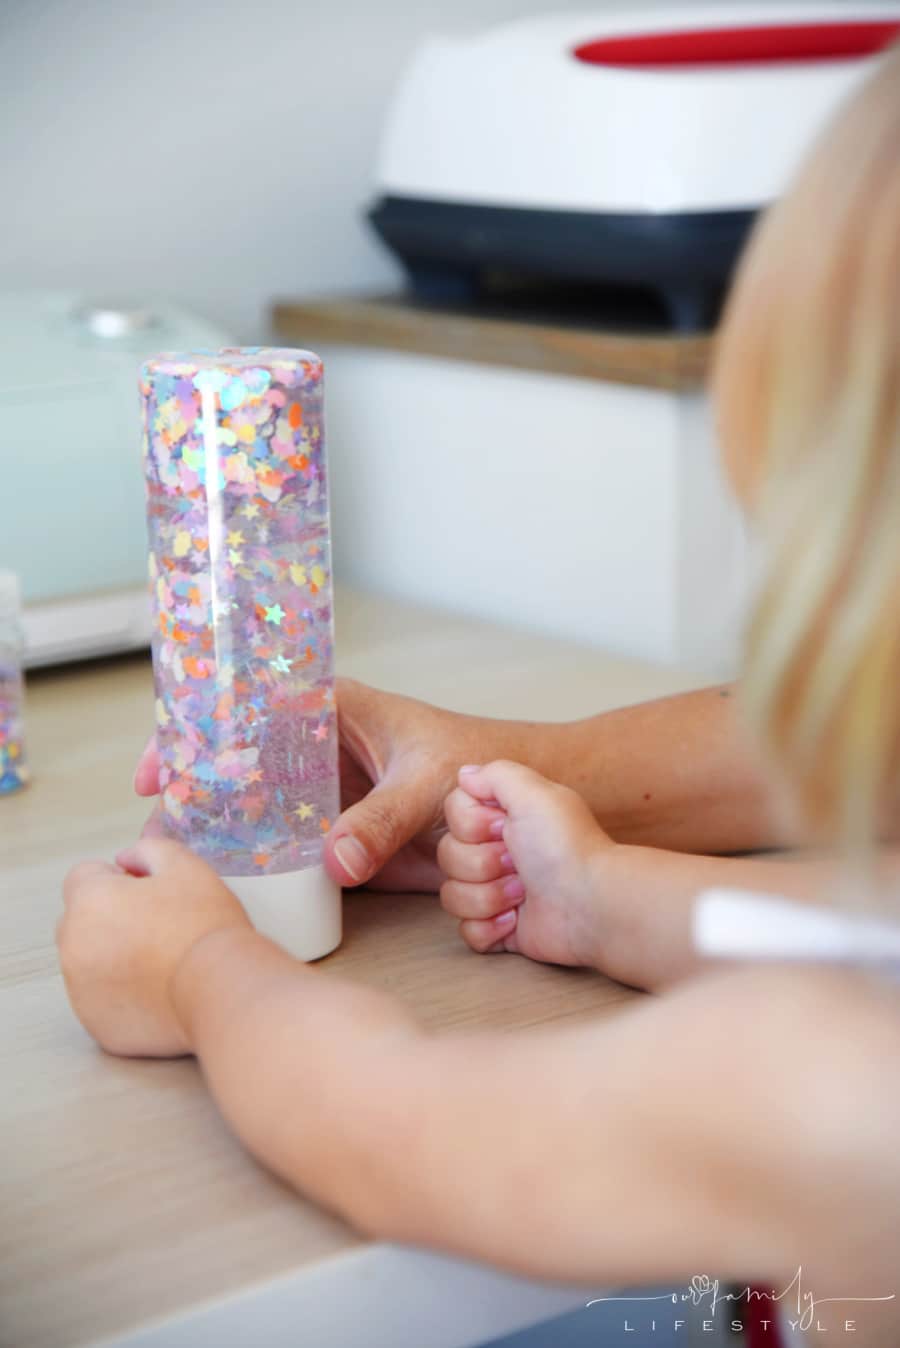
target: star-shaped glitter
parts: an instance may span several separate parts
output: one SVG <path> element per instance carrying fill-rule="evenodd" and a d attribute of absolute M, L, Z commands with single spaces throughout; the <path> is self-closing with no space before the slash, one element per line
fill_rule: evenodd
<path fill-rule="evenodd" d="M 272 668 L 281 673 L 288 673 L 291 667 L 292 661 L 287 659 L 280 653 L 277 657 L 269 662 Z"/>
<path fill-rule="evenodd" d="M 244 536 L 240 530 L 232 530 L 227 535 L 227 541 L 229 545 L 236 548 L 245 542 Z"/>
<path fill-rule="evenodd" d="M 260 782 L 262 779 L 262 771 L 259 769 L 255 769 L 248 774 L 245 780 L 249 784 Z"/>
<path fill-rule="evenodd" d="M 243 506 L 241 512 L 246 518 L 251 519 L 257 517 L 260 509 L 259 505 L 253 502 L 249 502 Z"/>
<path fill-rule="evenodd" d="M 316 741 L 321 742 L 328 738 L 328 726 L 324 724 L 320 724 L 316 729 L 314 733 L 314 737 Z"/>
<path fill-rule="evenodd" d="M 265 612 L 264 616 L 266 621 L 280 626 L 282 620 L 286 615 L 280 604 L 276 602 L 274 605 L 265 607 Z"/>
<path fill-rule="evenodd" d="M 242 554 L 237 550 L 232 548 L 228 550 L 229 561 L 232 566 L 237 566 L 243 561 Z"/>
<path fill-rule="evenodd" d="M 302 821 L 309 819 L 314 814 L 314 807 L 310 804 L 301 802 L 293 813 Z"/>

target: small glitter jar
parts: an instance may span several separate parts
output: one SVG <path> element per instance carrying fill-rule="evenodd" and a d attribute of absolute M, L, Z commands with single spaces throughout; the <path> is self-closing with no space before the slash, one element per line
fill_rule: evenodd
<path fill-rule="evenodd" d="M 24 689 L 23 668 L 25 643 L 21 617 L 21 596 L 18 578 L 14 572 L 2 570 L 0 574 L 0 795 L 11 793 L 25 786 L 28 781 L 24 733 Z"/>
<path fill-rule="evenodd" d="M 340 944 L 340 892 L 322 867 L 323 840 L 339 811 L 338 743 L 334 693 L 332 593 L 323 411 L 322 362 L 311 352 L 268 348 L 229 349 L 160 356 L 144 364 L 141 374 L 150 576 L 154 613 L 153 655 L 161 801 L 166 831 L 209 862 L 235 891 L 256 926 L 302 959 L 317 959 Z"/>

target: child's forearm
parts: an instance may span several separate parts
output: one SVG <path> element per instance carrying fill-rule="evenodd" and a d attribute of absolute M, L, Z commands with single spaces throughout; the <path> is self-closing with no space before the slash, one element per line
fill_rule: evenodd
<path fill-rule="evenodd" d="M 342 1215 L 355 1226 L 368 1230 L 371 1212 L 388 1213 L 396 1185 L 396 1158 L 404 1154 L 409 1117 L 408 1098 L 415 1081 L 415 1060 L 425 1038 L 394 998 L 299 963 L 251 930 L 217 932 L 197 944 L 174 975 L 172 995 L 177 1013 L 224 1117 L 250 1151 L 286 1181 Z"/>
<path fill-rule="evenodd" d="M 697 894 L 711 887 L 735 887 L 782 895 L 801 901 L 828 902 L 838 879 L 838 863 L 826 858 L 755 857 L 737 858 L 698 856 L 656 849 L 621 845 L 599 853 L 590 963 L 606 974 L 632 986 L 655 990 L 695 974 L 704 966 L 692 945 L 692 913 Z M 881 863 L 886 880 L 895 882 L 900 874 L 900 852 L 886 850 Z"/>
<path fill-rule="evenodd" d="M 595 1116 L 606 1078 L 632 1089 L 632 1068 L 615 1026 L 520 1037 L 491 1034 L 431 1037 L 418 1029 L 395 1000 L 296 962 L 251 931 L 220 932 L 201 940 L 175 974 L 174 1005 L 220 1110 L 250 1152 L 290 1184 L 374 1237 L 425 1243 L 548 1276 L 589 1276 L 602 1248 L 620 1243 L 622 1218 L 616 1217 L 617 1239 L 598 1243 L 591 1227 L 609 1210 L 630 1206 L 639 1225 L 641 1200 L 628 1186 L 643 1144 L 633 1136 L 633 1113 L 619 1089 L 605 1118 Z M 546 1239 L 548 1222 L 563 1226 L 558 1239 Z M 604 1145 L 598 1150 L 596 1126 L 603 1123 Z"/>
<path fill-rule="evenodd" d="M 704 1272 L 743 1278 L 772 1278 L 800 1253 L 805 1265 L 816 1261 L 815 1233 L 827 1229 L 817 1205 L 809 1226 L 806 1211 L 823 1155 L 832 1158 L 835 1143 L 827 1127 L 822 1145 L 802 1103 L 836 1037 L 820 1023 L 834 996 L 795 992 L 807 977 L 762 975 L 729 988 L 714 979 L 664 1003 L 647 1003 L 611 1023 L 549 1029 L 542 1034 L 429 1037 L 418 1030 L 394 1000 L 297 964 L 252 933 L 232 931 L 201 939 L 175 976 L 175 1005 L 220 1109 L 251 1152 L 290 1183 L 375 1237 L 426 1244 L 540 1276 L 611 1285 Z M 758 1129 L 756 1088 L 735 1077 L 724 1092 L 711 1087 L 718 1066 L 731 1061 L 738 1042 L 769 1083 L 769 1129 Z M 848 1072 L 859 1054 L 848 1044 Z M 844 996 L 841 1016 L 853 1006 Z"/>

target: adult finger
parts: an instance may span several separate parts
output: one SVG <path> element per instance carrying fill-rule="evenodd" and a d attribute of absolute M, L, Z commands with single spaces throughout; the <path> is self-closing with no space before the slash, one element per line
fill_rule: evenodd
<path fill-rule="evenodd" d="M 153 796 L 159 793 L 159 758 L 155 736 L 151 736 L 140 756 L 135 772 L 133 784 L 135 792 L 141 796 Z"/>
<path fill-rule="evenodd" d="M 421 781 L 415 766 L 397 771 L 376 786 L 361 800 L 343 812 L 326 838 L 324 860 L 329 875 L 344 887 L 364 884 L 413 838 L 434 824 L 437 803 L 431 799 L 427 789 L 430 783 Z"/>

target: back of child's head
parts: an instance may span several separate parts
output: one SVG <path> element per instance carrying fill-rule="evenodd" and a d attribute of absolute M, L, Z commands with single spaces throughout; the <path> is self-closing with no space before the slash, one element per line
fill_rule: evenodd
<path fill-rule="evenodd" d="M 880 811 L 900 809 L 900 49 L 894 48 L 839 113 L 787 193 L 760 222 L 743 261 L 726 312 L 717 365 L 716 387 L 725 452 L 733 477 L 751 505 L 768 563 L 748 632 L 745 668 L 746 704 L 774 764 L 812 830 L 858 850 L 870 843 Z"/>

